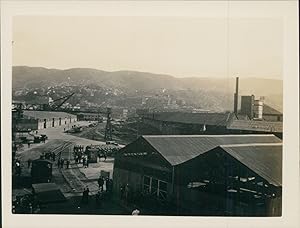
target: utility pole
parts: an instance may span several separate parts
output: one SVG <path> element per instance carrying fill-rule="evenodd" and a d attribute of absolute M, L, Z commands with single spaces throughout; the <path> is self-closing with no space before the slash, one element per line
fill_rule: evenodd
<path fill-rule="evenodd" d="M 112 140 L 112 131 L 111 116 L 111 109 L 109 106 L 107 109 L 107 121 L 105 129 L 105 134 L 104 139 L 107 140 Z"/>

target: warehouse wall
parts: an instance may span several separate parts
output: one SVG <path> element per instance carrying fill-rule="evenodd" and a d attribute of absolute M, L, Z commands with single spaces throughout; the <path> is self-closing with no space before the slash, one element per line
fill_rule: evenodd
<path fill-rule="evenodd" d="M 63 114 L 63 116 L 62 117 L 62 113 L 59 113 L 45 112 L 45 114 L 41 116 L 40 114 L 42 112 L 37 111 L 37 114 L 31 112 L 30 114 L 26 115 L 26 112 L 24 115 L 25 120 L 18 120 L 20 121 L 24 121 L 21 123 L 25 124 L 26 123 L 30 129 L 34 129 L 34 130 L 47 128 L 56 127 L 73 123 L 77 121 L 77 116 L 75 115 L 71 115 L 67 113 Z M 45 116 L 44 119 L 42 116 Z M 39 118 L 36 117 L 40 116 L 39 117 Z"/>
<path fill-rule="evenodd" d="M 40 119 L 38 119 L 38 129 L 43 129 L 44 127 L 44 121 Z"/>
<path fill-rule="evenodd" d="M 264 114 L 263 117 L 264 120 L 269 121 L 283 121 L 283 115 L 270 115 Z"/>
<path fill-rule="evenodd" d="M 226 202 L 230 207 L 229 199 L 226 199 L 214 194 L 211 194 L 204 192 L 199 191 L 194 189 L 188 188 L 185 186 L 177 186 L 179 185 L 175 186 L 175 193 L 177 206 L 190 213 L 201 214 L 211 214 L 215 215 L 222 214 L 226 211 Z"/>
<path fill-rule="evenodd" d="M 119 196 L 120 196 L 120 192 L 121 186 L 126 186 L 124 185 L 129 184 L 131 191 L 136 192 L 141 192 L 142 190 L 142 183 L 143 179 L 142 174 L 134 172 L 119 168 L 114 168 L 113 175 L 113 184 L 114 182 L 113 189 L 114 193 L 115 193 Z"/>

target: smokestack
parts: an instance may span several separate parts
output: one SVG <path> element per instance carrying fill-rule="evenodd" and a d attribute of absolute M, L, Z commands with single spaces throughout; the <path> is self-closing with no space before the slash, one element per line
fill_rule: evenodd
<path fill-rule="evenodd" d="M 234 113 L 237 114 L 238 114 L 238 91 L 239 87 L 238 89 L 239 85 L 239 77 L 236 77 L 236 91 L 234 95 Z"/>

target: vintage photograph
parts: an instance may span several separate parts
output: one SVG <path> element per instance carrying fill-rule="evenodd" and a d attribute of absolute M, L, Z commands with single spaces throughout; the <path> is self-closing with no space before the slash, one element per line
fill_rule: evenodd
<path fill-rule="evenodd" d="M 283 162 L 283 19 L 269 17 L 261 18 L 198 17 L 104 16 L 85 16 L 19 15 L 12 18 L 12 178 L 12 201 L 11 210 L 13 214 L 75 214 L 100 215 L 208 216 L 277 217 L 282 216 Z"/>

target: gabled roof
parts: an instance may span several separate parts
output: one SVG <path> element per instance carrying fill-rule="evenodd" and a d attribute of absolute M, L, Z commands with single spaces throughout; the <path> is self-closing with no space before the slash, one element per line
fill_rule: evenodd
<path fill-rule="evenodd" d="M 159 153 L 173 166 L 180 164 L 196 157 L 218 146 L 223 145 L 238 144 L 261 143 L 279 143 L 282 141 L 275 136 L 270 134 L 264 135 L 253 134 L 251 135 L 168 135 L 146 136 L 141 136 L 145 140 Z"/>
<path fill-rule="evenodd" d="M 265 132 L 278 133 L 282 133 L 283 131 L 283 123 L 278 121 L 278 122 L 265 121 L 247 120 L 233 120 L 227 127 L 227 129 L 234 130 L 243 130 L 250 131 Z"/>
<path fill-rule="evenodd" d="M 221 148 L 237 160 L 246 166 L 271 184 L 275 186 L 282 186 L 282 143 L 278 143 L 274 144 L 270 143 L 268 144 L 255 144 L 233 145 L 221 145 L 220 148 Z"/>
<path fill-rule="evenodd" d="M 282 113 L 266 104 L 264 104 L 263 107 L 263 115 L 282 115 Z"/>
<path fill-rule="evenodd" d="M 161 121 L 170 122 L 182 123 L 191 124 L 201 124 L 220 126 L 226 126 L 232 117 L 234 113 L 194 113 L 174 112 L 162 112 L 158 113 L 155 113 L 144 115 L 144 118 L 148 118 Z"/>

